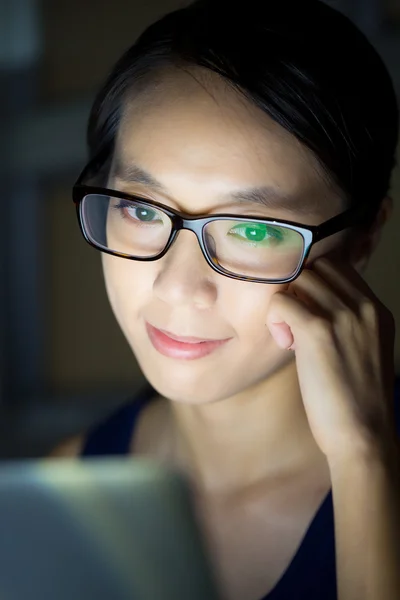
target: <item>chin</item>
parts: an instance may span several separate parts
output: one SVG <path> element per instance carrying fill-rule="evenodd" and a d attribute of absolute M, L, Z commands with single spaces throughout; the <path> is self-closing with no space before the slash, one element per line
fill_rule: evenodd
<path fill-rule="evenodd" d="M 203 358 L 194 360 L 182 360 L 169 358 L 157 352 L 146 335 L 136 339 L 130 344 L 143 375 L 159 395 L 175 402 L 191 405 L 198 405 L 209 404 L 230 398 L 247 390 L 251 394 L 251 389 L 263 383 L 294 360 L 294 353 L 279 349 L 271 337 L 266 342 L 265 353 L 255 352 L 253 360 L 249 360 L 247 353 L 242 349 L 242 356 L 236 352 L 224 354 L 211 354 Z"/>

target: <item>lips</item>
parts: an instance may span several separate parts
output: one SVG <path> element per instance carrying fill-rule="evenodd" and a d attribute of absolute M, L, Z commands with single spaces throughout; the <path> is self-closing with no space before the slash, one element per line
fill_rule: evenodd
<path fill-rule="evenodd" d="M 189 336 L 176 336 L 154 327 L 146 322 L 146 329 L 150 340 L 155 349 L 163 355 L 171 358 L 189 360 L 202 358 L 212 353 L 220 347 L 226 344 L 232 338 L 228 338 L 221 340 L 213 340 Z"/>
<path fill-rule="evenodd" d="M 212 342 L 223 341 L 220 339 L 200 338 L 192 336 L 179 336 L 165 330 L 158 328 L 157 329 L 166 335 L 170 338 L 176 341 L 184 343 L 193 343 Z"/>

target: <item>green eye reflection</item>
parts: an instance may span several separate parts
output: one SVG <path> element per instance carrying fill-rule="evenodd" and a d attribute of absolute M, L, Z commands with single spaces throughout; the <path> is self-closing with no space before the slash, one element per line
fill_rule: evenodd
<path fill-rule="evenodd" d="M 240 223 L 230 230 L 229 234 L 240 239 L 240 238 L 244 241 L 253 242 L 257 243 L 266 241 L 270 244 L 275 244 L 283 241 L 285 237 L 282 228 L 276 228 L 264 223 Z"/>

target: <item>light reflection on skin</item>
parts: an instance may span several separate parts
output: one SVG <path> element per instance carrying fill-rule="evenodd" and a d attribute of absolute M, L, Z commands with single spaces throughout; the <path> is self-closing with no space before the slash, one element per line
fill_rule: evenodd
<path fill-rule="evenodd" d="M 208 479 L 221 482 L 221 470 L 231 482 L 257 479 L 264 469 L 266 444 L 275 450 L 281 461 L 300 454 L 300 447 L 314 448 L 300 399 L 293 353 L 278 349 L 265 324 L 270 299 L 275 292 L 287 289 L 287 285 L 256 284 L 233 280 L 214 272 L 204 259 L 196 238 L 191 232 L 181 231 L 170 250 L 162 259 L 152 262 L 136 262 L 102 254 L 107 291 L 115 316 L 146 377 L 161 395 L 173 401 L 174 423 L 178 423 L 197 463 L 208 464 L 208 469 L 216 473 Z M 317 215 L 295 217 L 277 209 L 266 214 L 260 206 L 240 207 L 240 214 L 277 217 L 311 225 L 319 224 L 343 210 L 343 202 L 325 182 L 312 156 L 290 135 L 261 112 L 228 95 L 218 104 L 191 78 L 181 74 L 170 78 L 155 100 L 142 104 L 138 98 L 126 112 L 120 130 L 116 150 L 126 163 L 133 159 L 169 189 L 168 197 L 142 187 L 111 179 L 107 187 L 131 193 L 136 193 L 191 214 L 231 212 L 232 207 L 218 201 L 220 195 L 253 185 L 272 185 L 297 198 L 319 198 L 321 210 Z M 230 342 L 203 359 L 191 361 L 176 360 L 160 355 L 149 341 L 144 324 L 145 320 L 158 327 L 179 334 L 218 339 L 233 337 Z M 313 247 L 309 262 L 340 244 L 344 234 L 336 234 Z"/>

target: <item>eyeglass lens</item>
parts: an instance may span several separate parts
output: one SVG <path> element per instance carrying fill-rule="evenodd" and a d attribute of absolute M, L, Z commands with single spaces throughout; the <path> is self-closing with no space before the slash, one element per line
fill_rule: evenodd
<path fill-rule="evenodd" d="M 244 220 L 222 219 L 209 222 L 203 229 L 202 238 L 208 254 L 212 261 L 230 273 L 260 279 L 285 279 L 295 273 L 302 259 L 304 250 L 304 239 L 300 232 L 287 226 L 261 221 Z M 170 237 L 172 226 L 170 218 L 162 210 L 138 201 L 127 200 L 100 194 L 89 194 L 82 200 L 81 211 L 83 225 L 89 240 L 99 247 L 132 257 L 145 258 L 155 257 L 163 251 Z"/>

